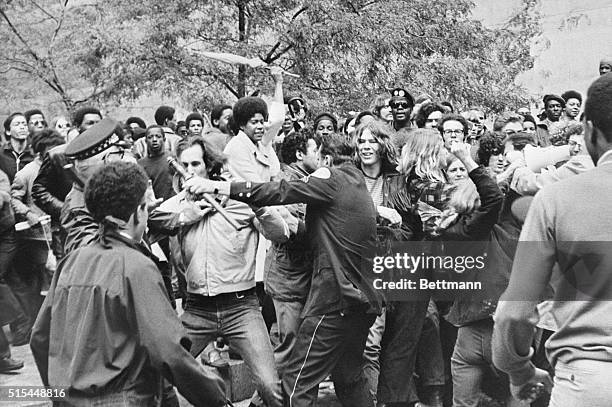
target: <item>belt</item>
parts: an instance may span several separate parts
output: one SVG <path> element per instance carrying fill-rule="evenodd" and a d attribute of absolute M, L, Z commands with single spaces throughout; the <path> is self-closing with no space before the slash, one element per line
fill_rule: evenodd
<path fill-rule="evenodd" d="M 230 303 L 244 298 L 252 295 L 256 295 L 256 291 L 255 287 L 240 291 L 226 293 L 222 293 L 215 296 L 204 296 L 204 295 L 188 293 L 187 302 L 193 305 L 209 304 L 220 303 Z"/>

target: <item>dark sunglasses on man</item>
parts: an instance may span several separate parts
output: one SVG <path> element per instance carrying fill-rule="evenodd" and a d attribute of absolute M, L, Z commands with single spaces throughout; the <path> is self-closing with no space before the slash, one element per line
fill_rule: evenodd
<path fill-rule="evenodd" d="M 390 104 L 389 104 L 392 109 L 401 109 L 399 108 L 407 109 L 412 106 L 407 102 L 390 102 Z"/>

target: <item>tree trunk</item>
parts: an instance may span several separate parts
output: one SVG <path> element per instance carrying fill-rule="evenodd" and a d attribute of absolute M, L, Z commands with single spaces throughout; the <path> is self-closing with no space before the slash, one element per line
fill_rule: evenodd
<path fill-rule="evenodd" d="M 247 43 L 246 28 L 247 21 L 246 10 L 246 0 L 239 0 L 238 5 L 238 9 L 239 41 L 242 42 Z M 237 90 L 240 98 L 246 96 L 246 81 L 247 77 L 246 72 L 246 65 L 239 65 L 238 70 L 238 83 Z"/>

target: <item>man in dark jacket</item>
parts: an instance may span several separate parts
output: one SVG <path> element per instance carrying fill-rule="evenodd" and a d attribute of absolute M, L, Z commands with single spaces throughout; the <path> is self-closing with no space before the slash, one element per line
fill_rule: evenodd
<path fill-rule="evenodd" d="M 66 157 L 64 152 L 67 145 L 60 145 L 48 151 L 43 158 L 42 164 L 38 174 L 32 186 L 32 195 L 37 206 L 50 215 L 54 226 L 59 225 L 60 219 L 60 214 L 66 197 L 72 187 L 73 179 L 63 167 L 71 162 Z M 80 134 L 94 125 L 102 119 L 102 115 L 98 109 L 89 107 L 85 107 L 76 111 L 73 120 Z M 63 243 L 64 237 L 62 232 L 55 226 L 54 229 L 52 247 L 55 256 L 60 259 L 63 255 Z"/>
<path fill-rule="evenodd" d="M 4 131 L 7 142 L 0 150 L 0 170 L 4 172 L 8 177 L 11 184 L 16 173 L 29 163 L 33 161 L 34 157 L 31 151 L 28 139 L 29 131 L 28 133 L 27 121 L 25 117 L 22 113 L 17 112 L 11 114 L 4 122 Z"/>
<path fill-rule="evenodd" d="M 85 201 L 93 219 L 101 225 L 98 240 L 69 254 L 59 266 L 33 330 L 31 347 L 44 385 L 58 386 L 66 389 L 66 401 L 71 405 L 118 405 L 117 400 L 130 400 L 130 405 L 155 405 L 155 398 L 160 397 L 162 376 L 171 381 L 190 402 L 197 406 L 226 406 L 226 400 L 221 379 L 206 373 L 189 352 L 190 342 L 179 320 L 170 305 L 162 280 L 150 254 L 141 243 L 147 223 L 148 213 L 145 195 L 148 179 L 143 170 L 133 163 L 113 162 L 102 167 L 92 175 L 85 188 Z"/>
<path fill-rule="evenodd" d="M 186 182 L 186 188 L 193 193 L 219 193 L 258 206 L 288 204 L 302 202 L 307 204 L 306 225 L 307 235 L 312 248 L 314 262 L 311 288 L 302 313 L 303 319 L 282 381 L 286 404 L 296 407 L 316 405 L 319 384 L 331 373 L 337 394 L 343 406 L 373 406 L 373 399 L 368 390 L 363 372 L 363 352 L 370 326 L 381 309 L 380 297 L 372 285 L 372 260 L 376 242 L 376 211 L 365 184 L 363 173 L 353 165 L 344 163 L 353 159 L 353 148 L 342 136 L 333 135 L 323 140 L 319 155 L 319 169 L 301 180 L 264 183 L 239 182 L 235 183 L 217 182 L 195 177 Z"/>
<path fill-rule="evenodd" d="M 267 254 L 264 276 L 265 291 L 273 300 L 279 332 L 279 343 L 275 349 L 275 357 L 279 374 L 282 376 L 296 340 L 300 322 L 300 318 L 310 287 L 310 282 L 312 271 L 312 256 L 305 231 L 304 222 L 306 208 L 304 204 L 287 205 L 288 211 L 298 220 L 297 231 L 288 242 L 280 243 L 273 242 Z M 317 169 L 318 146 L 313 138 L 301 133 L 294 133 L 283 140 L 282 148 L 283 164 L 281 164 L 281 178 L 290 181 L 294 181 L 306 177 Z"/>

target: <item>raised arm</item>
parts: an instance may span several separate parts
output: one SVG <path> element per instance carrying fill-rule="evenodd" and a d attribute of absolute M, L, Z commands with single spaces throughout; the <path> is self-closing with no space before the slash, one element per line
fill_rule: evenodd
<path fill-rule="evenodd" d="M 275 205 L 281 205 L 297 203 L 304 203 L 312 205 L 323 205 L 330 204 L 334 199 L 339 188 L 332 172 L 326 168 L 321 168 L 309 176 L 301 180 L 263 183 L 211 181 L 203 178 L 193 177 L 185 183 L 185 187 L 190 192 L 197 195 L 204 193 L 217 193 L 230 196 L 230 198 L 241 201 L 260 207 Z"/>

